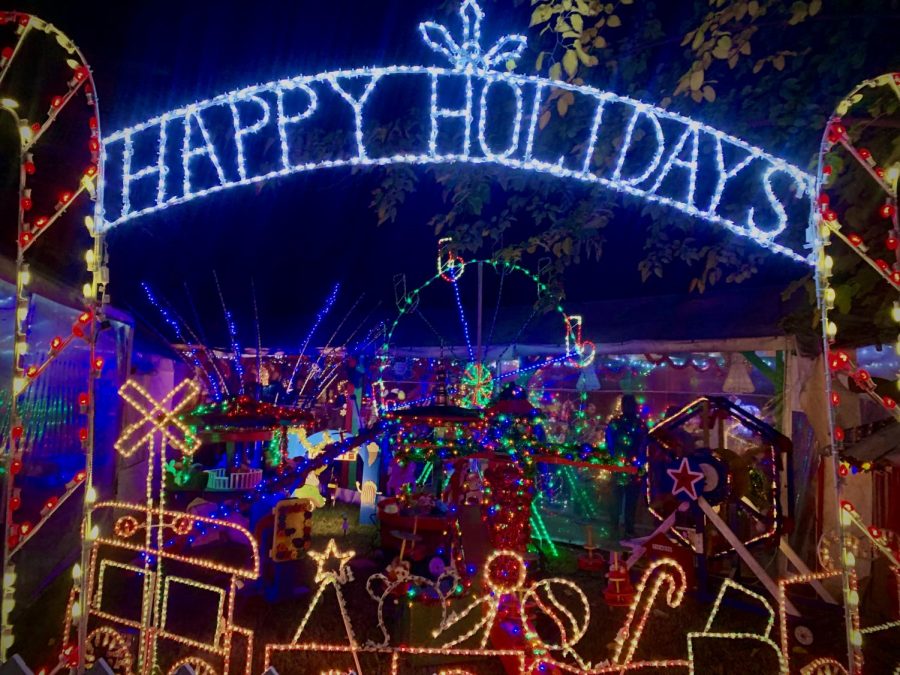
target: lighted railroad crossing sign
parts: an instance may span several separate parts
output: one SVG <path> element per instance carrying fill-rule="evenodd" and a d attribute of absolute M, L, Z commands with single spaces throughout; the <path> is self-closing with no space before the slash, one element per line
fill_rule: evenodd
<path fill-rule="evenodd" d="M 191 428 L 179 419 L 179 415 L 194 403 L 200 392 L 199 386 L 193 381 L 185 379 L 157 402 L 143 387 L 131 380 L 125 383 L 119 390 L 121 396 L 142 418 L 126 427 L 114 445 L 115 449 L 123 456 L 127 457 L 152 442 L 155 435 L 160 434 L 166 443 L 186 455 L 192 455 L 200 445 L 200 441 Z"/>
<path fill-rule="evenodd" d="M 346 69 L 299 76 L 244 88 L 176 109 L 107 136 L 103 148 L 105 190 L 96 214 L 101 230 L 223 190 L 301 172 L 343 167 L 464 163 L 496 165 L 563 178 L 580 184 L 602 186 L 725 228 L 789 258 L 812 265 L 804 238 L 813 208 L 813 177 L 763 150 L 688 117 L 592 87 L 509 72 L 526 46 L 525 35 L 507 35 L 484 50 L 481 32 L 483 13 L 477 0 L 462 0 L 459 13 L 463 31 L 426 21 L 419 26 L 423 40 L 443 66 L 399 65 Z M 584 129 L 567 129 L 580 150 L 563 153 L 549 142 L 550 133 L 538 122 L 554 89 L 570 91 L 578 104 L 594 112 Z M 372 133 L 379 123 L 393 123 L 403 103 L 420 114 L 424 135 L 389 145 Z M 320 126 L 338 140 L 332 148 L 313 150 L 308 137 Z M 332 133 L 336 124 L 345 133 Z"/>

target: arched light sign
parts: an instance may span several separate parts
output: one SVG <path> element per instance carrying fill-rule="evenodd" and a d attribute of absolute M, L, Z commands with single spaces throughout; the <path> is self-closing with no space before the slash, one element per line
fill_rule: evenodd
<path fill-rule="evenodd" d="M 450 65 L 444 66 L 392 66 L 333 71 L 252 86 L 183 107 L 108 136 L 104 144 L 105 187 L 98 218 L 105 230 L 146 214 L 230 188 L 297 173 L 329 168 L 442 163 L 493 164 L 605 187 L 668 207 L 727 229 L 797 261 L 810 262 L 802 250 L 803 236 L 787 224 L 809 222 L 813 177 L 752 145 L 684 116 L 590 87 L 507 72 L 525 48 L 525 36 L 509 35 L 484 50 L 480 30 L 483 14 L 476 0 L 463 0 L 460 10 L 463 28 L 459 42 L 445 26 L 426 21 L 419 26 L 424 42 Z M 573 142 L 579 152 L 556 155 L 549 140 L 554 121 L 545 126 L 538 121 L 554 87 L 572 92 L 578 105 L 591 106 L 592 121 Z M 379 121 L 396 119 L 398 102 L 417 96 L 421 103 L 402 112 L 426 131 L 417 138 L 383 138 L 371 133 Z"/>

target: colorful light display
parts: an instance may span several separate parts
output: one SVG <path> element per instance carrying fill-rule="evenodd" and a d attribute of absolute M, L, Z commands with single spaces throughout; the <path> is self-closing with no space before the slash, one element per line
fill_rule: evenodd
<path fill-rule="evenodd" d="M 106 163 L 123 176 L 118 205 L 110 192 L 98 216 L 105 229 L 140 216 L 233 187 L 300 172 L 330 168 L 397 164 L 488 163 L 594 184 L 663 205 L 720 226 L 794 260 L 806 263 L 806 256 L 777 241 L 787 228 L 789 203 L 785 186 L 794 191 L 802 206 L 803 195 L 811 194 L 812 178 L 795 167 L 755 147 L 694 120 L 631 99 L 586 86 L 499 71 L 500 62 L 515 62 L 526 40 L 522 35 L 506 35 L 485 52 L 480 29 L 483 13 L 476 0 L 462 0 L 459 13 L 463 27 L 461 44 L 456 41 L 449 29 L 429 21 L 419 26 L 426 45 L 451 63 L 451 67 L 393 66 L 341 70 L 292 78 L 246 88 L 180 108 L 111 135 L 104 144 Z M 406 151 L 381 155 L 366 134 L 366 104 L 391 82 L 422 79 L 430 83 L 431 95 L 425 127 L 430 130 L 427 148 L 410 147 Z M 596 109 L 583 157 L 571 165 L 562 157 L 536 157 L 537 120 L 549 90 L 563 88 Z M 293 160 L 289 128 L 314 122 L 316 114 L 334 117 L 324 108 L 325 92 L 335 93 L 352 111 L 356 153 L 342 158 Z M 628 116 L 624 142 L 615 159 L 615 170 L 607 177 L 593 168 L 604 163 L 593 156 L 606 129 L 602 121 L 613 107 Z M 491 105 L 491 90 L 502 88 L 512 94 L 515 104 L 507 147 L 490 147 L 484 128 L 497 116 Z M 281 147 L 282 167 L 267 170 L 247 163 L 244 146 L 248 138 L 277 137 Z M 234 122 L 233 148 L 215 147 L 203 113 L 225 107 Z M 461 147 L 447 148 L 441 144 L 442 121 L 461 120 L 464 132 Z M 135 169 L 135 139 L 156 138 L 157 154 Z M 737 176 L 752 177 L 756 202 L 743 190 L 736 196 L 727 189 Z M 699 172 L 713 173 L 715 189 L 700 202 L 696 188 Z M 447 88 L 460 85 L 465 93 L 463 106 L 451 108 L 442 103 Z M 135 184 L 155 177 L 153 194 L 141 199 L 132 195 Z M 183 126 L 181 150 L 171 146 L 169 128 Z M 194 183 L 197 163 L 210 175 L 202 187 Z M 741 212 L 740 221 L 724 215 L 723 200 Z M 180 171 L 169 165 L 167 156 L 180 159 Z M 169 174 L 181 175 L 181 187 L 176 189 Z M 651 158 L 637 163 L 634 158 L 651 150 Z M 699 151 L 712 143 L 714 152 Z M 769 214 L 760 218 L 761 204 Z M 729 166 L 724 156 L 736 157 Z"/>
<path fill-rule="evenodd" d="M 94 412 L 94 381 L 102 368 L 102 361 L 95 353 L 97 324 L 103 317 L 108 275 L 104 242 L 89 215 L 84 219 L 92 245 L 84 252 L 84 263 L 91 280 L 83 285 L 82 293 L 87 310 L 67 338 L 57 337 L 51 342 L 49 356 L 41 364 L 27 363 L 29 329 L 31 320 L 31 274 L 26 254 L 38 239 L 70 212 L 82 196 L 102 201 L 99 112 L 92 73 L 84 55 L 73 41 L 55 26 L 32 14 L 0 11 L 0 25 L 14 27 L 14 44 L 5 48 L 0 56 L 0 87 L 11 80 L 14 68 L 37 68 L 37 63 L 23 46 L 47 41 L 40 47 L 48 62 L 64 64 L 72 73 L 63 92 L 61 84 L 39 78 L 26 91 L 34 100 L 26 101 L 22 109 L 39 109 L 48 94 L 45 87 L 58 87 L 50 93 L 51 108 L 36 122 L 19 116 L 20 102 L 0 88 L 0 109 L 12 117 L 19 132 L 18 154 L 19 176 L 15 282 L 16 286 L 10 420 L 9 450 L 4 453 L 3 491 L 4 509 L 1 570 L 4 577 L 12 564 L 11 558 L 72 493 L 84 482 L 87 495 L 92 491 Z M 85 467 L 77 484 L 68 486 L 66 492 L 45 502 L 40 523 L 14 523 L 16 505 L 22 502 L 13 481 L 21 469 L 26 446 L 24 428 L 31 420 L 21 418 L 18 398 L 77 337 L 88 343 L 90 369 L 86 389 L 79 397 L 79 404 L 85 415 L 85 424 L 76 431 L 85 453 Z M 79 158 L 74 147 L 66 148 L 64 163 L 58 151 L 45 153 L 41 141 L 49 129 L 70 115 L 80 94 L 91 113 L 83 130 L 85 158 Z M 50 215 L 36 215 L 33 211 L 37 194 L 33 191 L 46 192 L 49 187 L 41 182 L 39 168 L 45 159 L 63 167 L 69 187 L 61 192 Z M 8 616 L 14 600 L 14 586 L 9 584 L 0 601 L 0 659 L 4 659 L 14 638 Z M 84 509 L 85 518 L 89 521 L 89 504 L 86 498 Z M 79 132 L 71 132 L 72 139 L 82 138 Z"/>

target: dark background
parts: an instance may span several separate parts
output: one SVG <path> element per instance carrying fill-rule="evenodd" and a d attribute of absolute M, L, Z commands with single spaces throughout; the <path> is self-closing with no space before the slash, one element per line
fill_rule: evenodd
<path fill-rule="evenodd" d="M 145 280 L 186 318 L 195 316 L 210 344 L 227 345 L 227 332 L 213 277 L 215 269 L 244 346 L 256 343 L 250 283 L 255 286 L 263 345 L 290 349 L 298 345 L 335 282 L 343 286 L 330 326 L 365 292 L 361 306 L 391 320 L 394 315 L 392 276 L 404 272 L 412 288 L 435 274 L 436 236 L 427 221 L 441 210 L 442 190 L 433 180 L 423 178 L 395 221 L 380 226 L 369 204 L 381 174 L 336 170 L 289 177 L 263 185 L 236 189 L 137 220 L 113 231 L 109 237 L 113 301 L 173 338 L 144 297 L 139 284 Z M 184 1 L 77 3 L 47 0 L 21 3 L 15 8 L 34 12 L 66 31 L 80 46 L 92 66 L 99 93 L 103 127 L 107 133 L 184 104 L 257 82 L 342 67 L 426 62 L 431 53 L 422 45 L 416 25 L 430 18 L 456 26 L 455 2 L 396 0 L 334 3 L 257 1 L 253 3 Z M 585 301 L 674 294 L 684 298 L 696 271 L 677 264 L 642 285 L 637 263 L 641 260 L 647 222 L 633 201 L 623 203 L 606 234 L 603 259 L 571 267 L 564 278 L 568 307 Z M 829 94 L 814 102 L 820 109 L 790 134 L 761 120 L 730 125 L 726 119 L 740 120 L 739 105 L 710 122 L 802 167 L 809 167 L 816 150 L 823 120 L 835 98 Z M 656 81 L 654 65 L 680 59 L 688 66 L 679 38 L 706 8 L 706 2 L 645 3 L 671 38 L 638 56 L 652 61 L 642 88 L 651 93 L 645 99 L 653 103 L 672 92 Z M 844 30 L 851 36 L 854 21 L 893 36 L 890 25 L 898 16 L 894 2 L 835 3 L 820 30 Z M 531 9 L 528 3 L 484 0 L 486 41 L 506 32 L 527 32 Z M 741 290 L 755 289 L 777 305 L 781 288 L 808 270 L 785 259 L 773 256 Z M 855 80 L 884 70 L 897 56 L 894 42 L 873 40 Z M 599 78 L 590 84 L 628 94 L 635 83 Z M 679 112 L 709 120 L 703 109 L 686 99 L 676 102 Z M 729 289 L 723 286 L 707 293 L 727 301 Z M 520 70 L 527 71 L 534 57 L 525 55 Z M 698 236 L 704 236 L 711 226 L 697 223 Z M 530 303 L 530 298 L 512 298 L 509 302 Z M 195 308 L 187 302 L 186 284 Z M 574 189 L 560 181 L 560 189 Z"/>

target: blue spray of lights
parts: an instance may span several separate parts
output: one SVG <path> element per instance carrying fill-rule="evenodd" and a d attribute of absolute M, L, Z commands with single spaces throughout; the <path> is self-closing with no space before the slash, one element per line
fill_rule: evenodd
<path fill-rule="evenodd" d="M 165 322 L 171 327 L 177 339 L 184 344 L 190 344 L 185 338 L 178 322 L 172 317 L 170 312 L 161 304 L 146 282 L 142 282 L 141 285 L 148 300 L 160 314 Z M 205 373 L 211 389 L 211 394 L 214 400 L 218 401 L 222 399 L 222 395 L 217 382 L 215 378 L 210 375 L 202 365 L 197 355 L 197 349 L 191 345 L 188 349 L 191 358 L 198 371 Z"/>
<path fill-rule="evenodd" d="M 214 271 L 214 277 L 218 294 L 222 307 L 229 333 L 232 352 L 234 353 L 235 369 L 239 383 L 239 390 L 240 394 L 244 395 L 244 372 L 241 357 L 241 349 L 237 339 L 236 328 L 232 316 L 225 303 L 224 297 L 220 286 L 217 274 Z"/>
<path fill-rule="evenodd" d="M 474 353 L 472 347 L 468 323 L 466 319 L 464 309 L 462 305 L 460 294 L 457 281 L 457 278 L 453 278 L 452 282 L 456 302 L 463 330 L 468 352 L 469 360 L 474 362 Z"/>
<path fill-rule="evenodd" d="M 305 338 L 287 386 L 287 392 L 291 391 L 302 359 L 309 344 L 324 318 L 331 310 L 335 302 L 340 289 L 340 283 L 336 283 L 325 303 L 316 316 L 316 320 Z"/>

